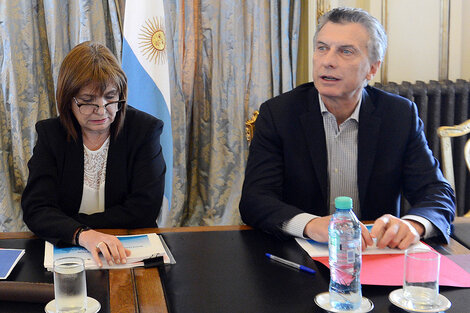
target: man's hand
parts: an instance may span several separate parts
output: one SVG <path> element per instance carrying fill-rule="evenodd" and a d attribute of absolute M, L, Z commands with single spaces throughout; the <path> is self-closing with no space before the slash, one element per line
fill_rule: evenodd
<path fill-rule="evenodd" d="M 408 248 L 412 244 L 416 243 L 420 240 L 420 236 L 424 234 L 424 226 L 417 222 L 409 220 L 403 220 L 394 216 L 389 214 L 386 214 L 376 220 L 371 231 L 372 237 L 377 239 L 377 247 L 381 249 L 386 247 L 404 249 Z"/>
<path fill-rule="evenodd" d="M 318 242 L 328 242 L 328 227 L 330 220 L 332 216 L 328 214 L 328 216 L 314 218 L 314 219 L 310 220 L 305 227 L 304 232 L 304 236 L 312 239 Z"/>
<path fill-rule="evenodd" d="M 92 230 L 88 230 L 82 232 L 79 237 L 79 244 L 87 249 L 92 254 L 93 258 L 98 266 L 101 267 L 102 265 L 101 261 L 99 257 L 99 253 L 101 252 L 109 265 L 111 266 L 115 264 L 125 264 L 127 261 L 126 257 L 130 256 L 131 252 L 130 250 L 124 248 L 121 242 L 118 240 L 116 236 L 106 234 Z"/>
<path fill-rule="evenodd" d="M 332 216 L 331 215 L 323 217 L 319 217 L 311 220 L 306 226 L 304 230 L 304 236 L 308 237 L 318 242 L 328 242 L 328 227 L 330 220 Z M 373 241 L 371 236 L 369 232 L 365 226 L 360 222 L 362 238 L 362 250 L 366 250 L 367 246 L 373 245 Z"/>

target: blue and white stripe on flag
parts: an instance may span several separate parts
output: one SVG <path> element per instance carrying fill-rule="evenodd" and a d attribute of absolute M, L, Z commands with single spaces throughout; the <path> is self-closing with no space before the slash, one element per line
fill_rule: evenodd
<path fill-rule="evenodd" d="M 158 118 L 164 122 L 163 132 L 161 136 L 161 143 L 166 164 L 165 187 L 164 196 L 161 213 L 165 214 L 164 210 L 169 210 L 171 206 L 173 163 L 173 149 L 171 119 L 171 110 L 169 76 L 169 71 L 167 59 L 165 23 L 163 0 L 135 0 L 126 2 L 124 24 L 123 49 L 122 56 L 122 66 L 128 78 L 128 103 L 133 106 Z"/>

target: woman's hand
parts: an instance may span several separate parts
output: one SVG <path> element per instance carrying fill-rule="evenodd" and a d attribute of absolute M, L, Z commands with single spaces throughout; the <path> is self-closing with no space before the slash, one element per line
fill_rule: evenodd
<path fill-rule="evenodd" d="M 93 230 L 85 230 L 87 231 L 82 231 L 79 237 L 79 245 L 85 248 L 90 251 L 96 263 L 99 267 L 102 267 L 102 263 L 99 257 L 99 253 L 101 252 L 109 265 L 111 266 L 115 264 L 125 264 L 127 261 L 126 257 L 130 256 L 131 252 L 130 250 L 124 248 L 121 242 L 114 235 L 110 235 Z"/>

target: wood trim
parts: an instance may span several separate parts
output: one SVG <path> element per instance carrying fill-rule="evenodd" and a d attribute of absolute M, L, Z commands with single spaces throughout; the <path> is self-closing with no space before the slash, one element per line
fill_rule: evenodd
<path fill-rule="evenodd" d="M 138 312 L 137 300 L 137 296 L 135 286 L 134 287 L 135 282 L 132 271 L 129 269 L 121 269 L 117 270 L 109 270 L 109 279 L 110 301 L 110 311 L 119 313 Z"/>
<path fill-rule="evenodd" d="M 231 225 L 227 226 L 197 226 L 183 227 L 161 228 L 153 228 L 125 229 L 96 229 L 97 231 L 109 234 L 118 235 L 136 234 L 149 233 L 156 233 L 158 234 L 174 232 L 190 232 L 213 231 L 232 231 L 249 230 L 254 229 L 250 226 L 244 225 Z M 33 239 L 38 238 L 34 233 L 30 232 L 0 232 L 0 239 Z"/>
<path fill-rule="evenodd" d="M 438 127 L 437 132 L 438 136 L 442 138 L 443 137 L 457 137 L 469 134 L 470 132 L 470 120 L 467 120 L 460 124 L 451 126 L 442 126 Z"/>
<path fill-rule="evenodd" d="M 450 137 L 440 137 L 441 153 L 441 163 L 444 176 L 447 179 L 455 193 L 455 184 L 453 164 L 452 148 L 451 143 Z M 438 132 L 439 134 L 439 130 L 438 128 Z"/>
<path fill-rule="evenodd" d="M 246 225 L 231 225 L 229 226 L 196 226 L 184 227 L 162 228 L 144 228 L 129 230 L 129 234 L 157 233 L 158 234 L 177 232 L 191 232 L 214 231 L 231 231 L 250 230 L 254 228 Z"/>
<path fill-rule="evenodd" d="M 443 245 L 439 244 L 435 244 L 431 243 L 432 246 L 440 253 L 444 255 L 461 255 L 466 254 L 466 255 L 470 254 L 470 250 L 461 244 L 456 240 L 452 238 L 451 238 L 448 244 Z"/>
<path fill-rule="evenodd" d="M 386 34 L 388 34 L 388 0 L 382 0 L 382 7 L 381 14 L 382 24 L 384 28 Z M 388 63 L 389 65 L 388 58 L 388 52 L 386 52 L 383 59 L 381 69 L 381 83 L 383 84 L 387 84 L 388 82 Z"/>
<path fill-rule="evenodd" d="M 449 60 L 450 38 L 450 0 L 440 0 L 440 20 L 439 57 L 439 66 L 438 79 L 442 81 L 443 80 L 447 80 L 449 77 Z"/>
<path fill-rule="evenodd" d="M 451 126 L 442 126 L 438 127 L 437 132 L 440 139 L 443 172 L 445 177 L 449 182 L 455 191 L 455 184 L 453 163 L 452 148 L 451 142 L 450 138 L 462 136 L 466 135 L 470 133 L 470 119 L 460 124 Z M 464 148 L 464 157 L 466 161 L 468 169 L 470 170 L 470 140 L 468 140 Z"/>
<path fill-rule="evenodd" d="M 255 127 L 255 123 L 257 118 L 259 114 L 259 110 L 255 110 L 251 118 L 245 122 L 245 132 L 246 140 L 250 143 L 254 136 Z"/>
<path fill-rule="evenodd" d="M 136 284 L 136 289 L 138 296 L 138 308 L 140 313 L 168 313 L 166 302 L 162 285 L 159 273 L 157 268 L 133 268 Z"/>
<path fill-rule="evenodd" d="M 39 238 L 31 232 L 0 232 L 0 239 L 32 239 Z"/>

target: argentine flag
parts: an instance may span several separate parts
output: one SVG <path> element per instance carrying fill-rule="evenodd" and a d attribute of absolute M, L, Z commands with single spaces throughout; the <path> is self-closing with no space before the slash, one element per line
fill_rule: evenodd
<path fill-rule="evenodd" d="M 126 2 L 125 11 L 122 62 L 122 66 L 128 78 L 128 103 L 138 109 L 146 112 L 160 119 L 164 122 L 163 132 L 161 138 L 161 143 L 166 164 L 165 186 L 164 197 L 159 222 L 171 207 L 173 168 L 173 149 L 171 119 L 171 110 L 169 76 L 169 71 L 168 67 L 164 11 L 163 0 L 135 0 Z"/>

